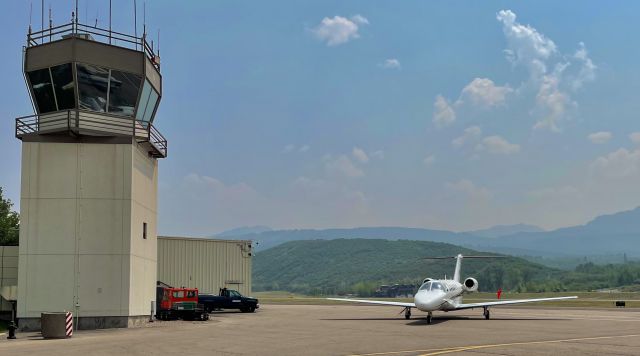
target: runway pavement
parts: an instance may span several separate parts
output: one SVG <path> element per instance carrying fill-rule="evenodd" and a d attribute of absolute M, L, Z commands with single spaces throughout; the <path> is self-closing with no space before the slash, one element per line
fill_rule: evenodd
<path fill-rule="evenodd" d="M 44 340 L 37 334 L 18 334 L 19 340 L 0 340 L 0 355 L 148 355 L 152 354 L 211 355 L 405 355 L 459 355 L 463 354 L 484 355 L 640 355 L 640 310 L 619 309 L 527 308 L 492 308 L 492 320 L 483 320 L 482 309 L 448 313 L 435 313 L 433 324 L 427 325 L 423 314 L 415 311 L 412 320 L 407 320 L 399 313 L 401 308 L 352 305 L 264 305 L 256 314 L 230 312 L 216 313 L 209 322 L 156 322 L 142 328 L 92 331 L 79 331 L 69 340 Z"/>

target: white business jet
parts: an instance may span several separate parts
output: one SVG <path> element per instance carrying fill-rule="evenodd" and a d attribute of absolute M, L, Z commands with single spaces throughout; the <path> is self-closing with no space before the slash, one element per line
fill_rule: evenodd
<path fill-rule="evenodd" d="M 447 279 L 446 278 L 441 280 L 429 278 L 424 279 L 423 283 L 414 296 L 414 303 L 368 300 L 337 298 L 326 298 L 332 300 L 388 306 L 404 307 L 405 319 L 411 318 L 411 309 L 416 308 L 421 311 L 427 312 L 427 324 L 431 324 L 433 311 L 444 311 L 446 312 L 458 310 L 478 308 L 483 308 L 483 314 L 486 320 L 490 318 L 490 313 L 489 308 L 494 306 L 549 301 L 554 301 L 572 299 L 576 299 L 577 296 L 547 298 L 525 299 L 483 302 L 466 304 L 462 303 L 462 294 L 478 291 L 478 283 L 476 279 L 471 277 L 465 279 L 463 283 L 460 282 L 460 277 L 461 263 L 463 258 L 498 258 L 503 256 L 464 256 L 460 255 L 449 257 L 435 257 L 426 259 L 447 259 L 454 258 L 457 260 L 453 280 Z"/>

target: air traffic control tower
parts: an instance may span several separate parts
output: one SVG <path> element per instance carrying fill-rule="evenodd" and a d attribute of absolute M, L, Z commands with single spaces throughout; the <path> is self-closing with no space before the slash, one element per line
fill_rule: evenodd
<path fill-rule="evenodd" d="M 39 330 L 41 312 L 72 311 L 80 329 L 131 327 L 149 319 L 151 304 L 154 300 L 157 269 L 157 199 L 158 159 L 167 157 L 167 142 L 153 124 L 162 93 L 159 57 L 143 36 L 137 37 L 81 24 L 74 18 L 71 23 L 28 34 L 24 54 L 24 75 L 36 114 L 15 119 L 15 134 L 22 142 L 19 260 L 17 313 L 22 330 Z"/>

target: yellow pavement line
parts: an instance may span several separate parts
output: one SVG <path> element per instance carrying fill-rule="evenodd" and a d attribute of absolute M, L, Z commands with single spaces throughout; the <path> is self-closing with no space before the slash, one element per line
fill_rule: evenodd
<path fill-rule="evenodd" d="M 537 341 L 521 342 L 498 344 L 479 345 L 469 346 L 462 346 L 449 348 L 429 349 L 414 350 L 396 351 L 361 354 L 353 354 L 348 356 L 370 356 L 393 355 L 412 353 L 417 353 L 428 352 L 419 356 L 430 356 L 464 351 L 469 350 L 488 348 L 492 348 L 508 346 L 525 345 L 535 344 L 554 343 L 591 340 L 620 338 L 635 337 L 640 336 L 640 334 L 631 334 L 629 335 L 621 335 L 609 336 L 591 337 L 567 339 L 555 340 Z"/>
<path fill-rule="evenodd" d="M 571 339 L 553 340 L 541 341 L 521 342 L 498 344 L 480 345 L 463 347 L 453 348 L 446 350 L 437 351 L 424 354 L 419 356 L 431 356 L 473 350 L 491 348 L 503 347 L 507 346 L 530 345 L 536 344 L 557 343 L 589 340 L 608 339 L 617 338 L 636 337 L 640 336 L 640 334 L 634 334 L 632 335 L 604 336 L 598 337 L 576 338 Z"/>

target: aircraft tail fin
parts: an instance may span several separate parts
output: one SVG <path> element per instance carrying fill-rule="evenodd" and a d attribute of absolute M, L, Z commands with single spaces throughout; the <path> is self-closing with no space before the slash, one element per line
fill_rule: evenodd
<path fill-rule="evenodd" d="M 483 255 L 467 256 L 463 256 L 461 253 L 456 256 L 436 257 L 426 257 L 422 259 L 440 260 L 441 259 L 456 259 L 456 263 L 453 280 L 460 283 L 460 275 L 462 260 L 463 258 L 466 259 L 497 258 L 504 258 L 508 256 L 497 256 Z"/>

